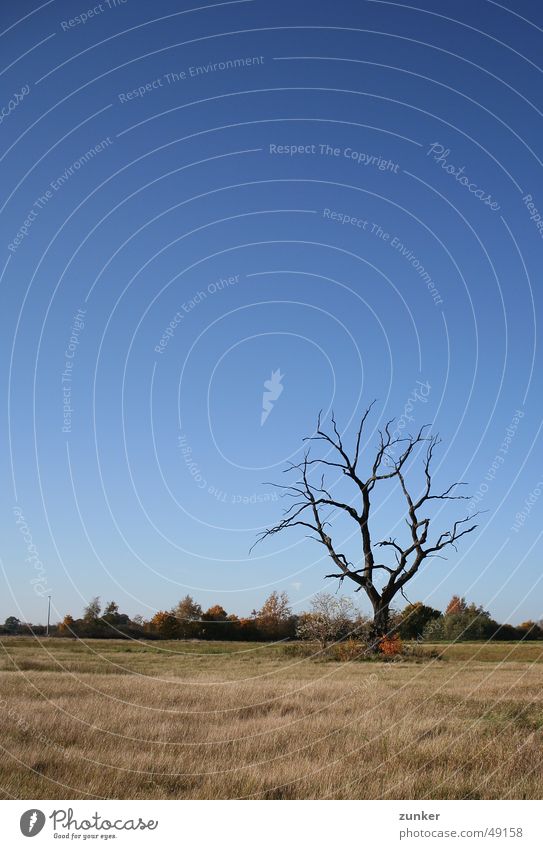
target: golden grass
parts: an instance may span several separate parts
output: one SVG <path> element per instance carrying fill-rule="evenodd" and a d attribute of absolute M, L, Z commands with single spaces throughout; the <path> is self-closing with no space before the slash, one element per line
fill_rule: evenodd
<path fill-rule="evenodd" d="M 543 647 L 533 644 L 434 646 L 448 659 L 393 663 L 340 663 L 297 656 L 290 647 L 223 643 L 158 643 L 142 645 L 119 641 L 29 640 L 4 638 L 0 655 L 0 737 L 4 751 L 0 764 L 0 797 L 9 798 L 349 798 L 540 798 L 543 767 L 540 751 L 540 730 L 543 725 Z"/>

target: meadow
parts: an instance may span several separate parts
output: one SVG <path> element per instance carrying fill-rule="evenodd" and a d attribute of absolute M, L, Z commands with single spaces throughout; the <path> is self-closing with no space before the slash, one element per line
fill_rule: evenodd
<path fill-rule="evenodd" d="M 138 643 L 132 641 L 13 638 L 1 638 L 0 665 L 0 798 L 94 798 L 437 799 L 540 798 L 543 767 L 540 742 L 543 723 L 543 643 L 467 643 L 418 646 L 408 658 L 391 662 L 338 662 L 312 646 L 183 641 Z"/>

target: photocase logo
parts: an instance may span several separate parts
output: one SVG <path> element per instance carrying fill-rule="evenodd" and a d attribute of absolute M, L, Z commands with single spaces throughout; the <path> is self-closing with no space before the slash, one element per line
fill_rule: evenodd
<path fill-rule="evenodd" d="M 283 391 L 282 381 L 285 376 L 280 373 L 280 369 L 273 371 L 269 380 L 264 381 L 264 390 L 262 400 L 261 427 L 263 426 L 272 410 L 276 401 L 277 401 Z"/>
<path fill-rule="evenodd" d="M 20 827 L 22 834 L 28 837 L 32 837 L 38 834 L 44 827 L 46 818 L 43 812 L 37 809 L 30 809 L 23 813 L 20 819 Z"/>

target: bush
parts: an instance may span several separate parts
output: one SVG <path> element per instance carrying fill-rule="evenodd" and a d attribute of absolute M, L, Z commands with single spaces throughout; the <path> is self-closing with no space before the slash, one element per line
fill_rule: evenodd
<path fill-rule="evenodd" d="M 348 639 L 342 642 L 338 643 L 333 647 L 334 651 L 334 659 L 341 662 L 350 662 L 361 659 L 363 658 L 367 648 L 366 644 L 359 640 L 351 637 L 348 638 Z"/>
<path fill-rule="evenodd" d="M 355 606 L 348 597 L 339 597 L 323 592 L 315 595 L 312 601 L 312 611 L 302 614 L 299 618 L 296 634 L 299 639 L 319 642 L 322 647 L 346 639 L 355 631 L 355 617 L 357 613 Z"/>
<path fill-rule="evenodd" d="M 387 657 L 395 657 L 403 653 L 403 642 L 397 633 L 392 635 L 383 637 L 379 643 L 379 649 L 380 653 Z"/>

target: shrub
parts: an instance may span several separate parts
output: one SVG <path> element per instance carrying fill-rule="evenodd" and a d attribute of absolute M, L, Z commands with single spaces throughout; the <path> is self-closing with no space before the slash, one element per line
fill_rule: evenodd
<path fill-rule="evenodd" d="M 379 651 L 387 657 L 394 657 L 400 655 L 403 650 L 403 642 L 397 633 L 392 635 L 383 637 L 379 643 Z"/>
<path fill-rule="evenodd" d="M 337 643 L 334 647 L 334 659 L 341 662 L 349 662 L 361 659 L 363 656 L 366 649 L 366 644 L 355 638 L 350 637 L 343 642 Z"/>
<path fill-rule="evenodd" d="M 346 638 L 355 630 L 355 618 L 357 611 L 351 600 L 346 597 L 339 597 L 326 593 L 317 593 L 312 600 L 312 610 L 308 613 L 304 613 L 299 617 L 296 635 L 303 640 L 318 641 L 322 648 L 329 644 Z"/>

